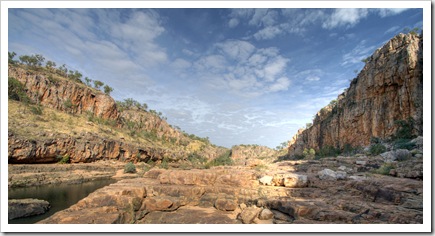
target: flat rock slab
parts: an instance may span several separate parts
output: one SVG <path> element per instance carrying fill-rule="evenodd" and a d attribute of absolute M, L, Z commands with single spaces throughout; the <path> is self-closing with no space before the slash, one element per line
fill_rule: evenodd
<path fill-rule="evenodd" d="M 49 202 L 45 201 L 46 200 L 32 199 L 10 199 L 12 200 L 8 200 L 8 218 L 9 220 L 19 218 L 26 217 L 43 214 L 49 210 L 50 206 Z"/>
<path fill-rule="evenodd" d="M 170 212 L 158 211 L 149 213 L 142 219 L 136 223 L 149 224 L 234 224 L 241 223 L 235 219 L 235 215 L 231 214 L 212 208 L 205 208 L 193 206 L 180 207 L 177 211 Z"/>

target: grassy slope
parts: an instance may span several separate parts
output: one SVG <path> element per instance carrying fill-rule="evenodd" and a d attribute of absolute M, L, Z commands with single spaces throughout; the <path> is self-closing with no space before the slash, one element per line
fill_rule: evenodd
<path fill-rule="evenodd" d="M 8 131 L 21 138 L 31 140 L 51 139 L 57 135 L 62 134 L 68 135 L 74 137 L 79 137 L 83 133 L 93 133 L 105 139 L 120 140 L 137 145 L 171 150 L 172 152 L 185 151 L 191 153 L 205 150 L 205 152 L 223 152 L 221 147 L 217 147 L 212 144 L 190 138 L 188 134 L 182 134 L 183 145 L 178 145 L 163 138 L 149 138 L 139 135 L 132 135 L 132 131 L 125 127 L 120 127 L 108 124 L 101 119 L 91 119 L 85 114 L 71 114 L 47 107 L 42 107 L 42 114 L 39 115 L 32 112 L 32 105 L 27 105 L 20 102 L 8 99 Z M 71 81 L 71 79 L 66 78 L 55 73 L 43 67 L 32 68 L 28 66 L 17 64 L 12 66 L 16 66 L 27 70 L 29 73 L 43 75 L 53 82 Z M 145 111 L 133 111 L 143 113 L 147 116 L 158 116 Z M 76 83 L 80 86 L 91 88 L 97 92 L 101 92 L 82 83 Z M 54 134 L 49 136 L 46 134 Z"/>

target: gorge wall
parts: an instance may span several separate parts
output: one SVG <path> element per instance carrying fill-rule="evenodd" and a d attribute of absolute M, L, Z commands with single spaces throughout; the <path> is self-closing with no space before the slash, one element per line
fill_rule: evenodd
<path fill-rule="evenodd" d="M 8 76 L 16 79 L 23 85 L 24 91 L 32 103 L 70 115 L 68 120 L 60 120 L 62 116 L 53 112 L 54 119 L 47 115 L 36 117 L 38 121 L 63 123 L 75 121 L 80 122 L 84 128 L 95 127 L 92 131 L 64 131 L 56 130 L 51 127 L 38 127 L 31 118 L 31 113 L 22 114 L 20 119 L 9 114 L 8 141 L 8 163 L 52 163 L 58 161 L 59 156 L 68 155 L 71 162 L 92 162 L 105 159 L 127 161 L 158 161 L 165 158 L 172 162 L 185 159 L 194 152 L 208 159 L 213 159 L 224 153 L 226 149 L 202 141 L 194 140 L 196 136 L 191 137 L 177 128 L 172 127 L 167 121 L 154 111 L 147 111 L 134 105 L 128 107 L 118 104 L 111 96 L 77 81 L 63 77 L 43 67 L 28 67 L 16 64 L 8 66 Z M 10 106 L 17 106 L 16 102 L 8 104 Z M 36 132 L 22 132 L 32 130 Z"/>
<path fill-rule="evenodd" d="M 368 146 L 372 137 L 383 139 L 390 139 L 399 127 L 396 121 L 412 118 L 414 123 L 412 131 L 414 135 L 423 135 L 423 59 L 422 54 L 423 40 L 421 35 L 409 34 L 399 34 L 392 39 L 379 49 L 368 59 L 364 68 L 351 83 L 349 88 L 343 93 L 339 95 L 335 104 L 330 104 L 317 113 L 312 126 L 305 129 L 300 129 L 289 142 L 289 155 L 300 155 L 306 147 L 318 150 L 326 146 L 330 146 L 342 149 L 345 145 L 358 146 Z"/>

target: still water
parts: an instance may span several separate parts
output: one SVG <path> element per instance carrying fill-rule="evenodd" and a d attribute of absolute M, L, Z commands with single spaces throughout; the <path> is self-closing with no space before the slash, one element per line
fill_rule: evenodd
<path fill-rule="evenodd" d="M 62 184 L 41 186 L 9 189 L 8 199 L 15 199 L 34 198 L 48 201 L 52 207 L 45 214 L 11 220 L 8 221 L 9 224 L 32 224 L 49 217 L 58 211 L 63 210 L 76 203 L 98 189 L 117 181 L 113 179 L 105 179 L 103 180 L 97 180 L 80 184 Z"/>

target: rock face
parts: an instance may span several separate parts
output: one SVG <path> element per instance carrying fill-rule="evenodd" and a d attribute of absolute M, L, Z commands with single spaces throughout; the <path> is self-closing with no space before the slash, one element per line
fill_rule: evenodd
<path fill-rule="evenodd" d="M 119 115 L 115 101 L 110 96 L 81 84 L 63 79 L 54 79 L 51 77 L 40 74 L 33 74 L 28 71 L 18 67 L 9 66 L 8 71 L 8 76 L 15 78 L 23 84 L 30 99 L 34 101 L 39 101 L 41 105 L 76 114 L 80 114 L 90 112 L 99 117 L 106 119 L 118 120 Z M 66 100 L 70 100 L 73 106 L 69 107 L 65 105 Z"/>
<path fill-rule="evenodd" d="M 10 199 L 12 200 L 8 200 L 8 218 L 9 220 L 19 218 L 31 216 L 38 215 L 42 214 L 49 210 L 50 206 L 49 202 L 45 201 L 46 200 L 32 199 Z"/>
<path fill-rule="evenodd" d="M 103 159 L 116 159 L 124 161 L 161 161 L 164 157 L 173 162 L 187 159 L 189 154 L 194 153 L 209 160 L 217 157 L 225 152 L 227 148 L 217 147 L 208 142 L 198 141 L 198 137 L 192 137 L 173 127 L 155 111 L 147 111 L 138 108 L 134 105 L 127 107 L 118 104 L 109 96 L 100 91 L 73 80 L 61 77 L 42 68 L 29 68 L 19 65 L 9 65 L 8 76 L 13 77 L 23 84 L 27 95 L 33 103 L 46 107 L 52 108 L 58 111 L 71 114 L 68 119 L 84 123 L 83 118 L 87 119 L 86 124 L 90 127 L 98 127 L 98 131 L 107 134 L 108 138 L 103 138 L 97 133 L 83 132 L 78 136 L 76 131 L 68 133 L 64 131 L 54 131 L 49 128 L 39 130 L 32 136 L 25 132 L 19 136 L 14 131 L 21 131 L 36 125 L 30 120 L 26 119 L 22 116 L 13 122 L 9 122 L 9 148 L 8 157 L 9 163 L 48 163 L 57 162 L 56 157 L 60 155 L 69 155 L 71 162 L 91 162 Z M 56 112 L 52 117 L 37 118 L 46 122 L 67 122 L 56 117 Z M 21 104 L 17 102 L 9 105 L 20 106 Z M 121 130 L 123 137 L 118 135 Z"/>
<path fill-rule="evenodd" d="M 121 140 L 112 140 L 102 139 L 95 134 L 88 133 L 83 135 L 80 139 L 66 135 L 58 135 L 50 139 L 30 140 L 18 138 L 10 134 L 8 140 L 8 163 L 13 164 L 48 163 L 54 163 L 59 161 L 58 156 L 62 156 L 69 155 L 71 163 L 83 163 L 94 162 L 100 160 L 119 160 L 129 162 L 133 162 L 142 161 L 146 162 L 150 160 L 154 161 L 161 160 L 166 155 L 171 156 L 170 150 L 148 147 L 140 147 L 136 144 L 127 143 Z M 184 156 L 182 152 L 179 156 Z"/>
<path fill-rule="evenodd" d="M 301 155 L 305 147 L 317 150 L 323 147 L 328 146 L 343 148 L 346 144 L 354 147 L 369 145 L 372 137 L 384 139 L 390 138 L 396 131 L 398 126 L 394 121 L 414 119 L 413 135 L 422 135 L 423 121 L 423 96 L 422 53 L 423 41 L 421 36 L 409 34 L 399 34 L 379 49 L 375 51 L 357 77 L 353 79 L 347 91 L 338 96 L 337 103 L 329 105 L 318 112 L 310 128 L 299 130 L 289 143 L 289 155 Z"/>

